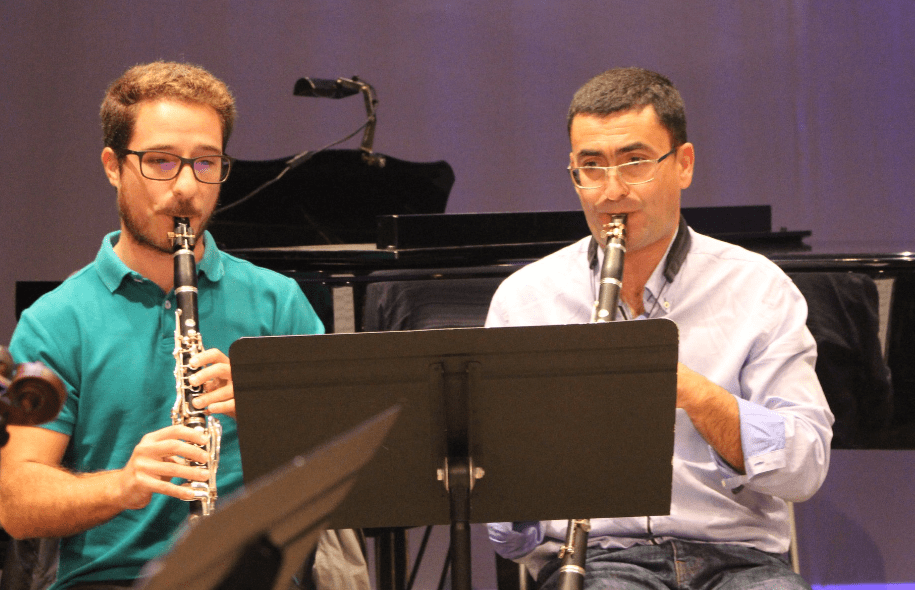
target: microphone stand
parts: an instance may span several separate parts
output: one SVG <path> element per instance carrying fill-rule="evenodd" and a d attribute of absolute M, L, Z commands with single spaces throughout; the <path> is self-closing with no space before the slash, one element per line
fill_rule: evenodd
<path fill-rule="evenodd" d="M 377 120 L 376 111 L 378 103 L 373 86 L 353 76 L 352 79 L 339 78 L 335 80 L 302 78 L 296 82 L 293 94 L 297 96 L 319 97 L 339 99 L 361 92 L 363 94 L 367 115 L 366 122 L 350 134 L 317 150 L 306 150 L 290 158 L 283 169 L 273 178 L 265 182 L 241 198 L 231 203 L 216 208 L 215 214 L 219 214 L 245 203 L 268 187 L 277 182 L 287 173 L 304 164 L 317 154 L 349 139 L 363 128 L 363 136 L 360 148 L 362 159 L 366 164 L 380 168 L 384 167 L 386 163 L 385 157 L 373 152 L 374 133 Z"/>
<path fill-rule="evenodd" d="M 374 89 L 371 85 L 355 76 L 350 79 L 344 78 L 338 78 L 334 80 L 313 78 L 302 78 L 297 81 L 294 88 L 294 95 L 300 96 L 332 98 L 337 99 L 362 92 L 366 110 L 367 119 L 360 148 L 363 159 L 369 165 L 380 167 L 384 167 L 386 158 L 373 152 L 373 144 L 375 128 L 377 120 L 376 113 L 378 102 Z"/>

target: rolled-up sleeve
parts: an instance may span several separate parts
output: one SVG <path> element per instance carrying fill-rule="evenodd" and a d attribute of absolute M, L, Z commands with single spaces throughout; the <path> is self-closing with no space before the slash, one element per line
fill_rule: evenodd
<path fill-rule="evenodd" d="M 491 523 L 487 525 L 489 537 L 497 553 L 508 559 L 518 559 L 528 554 L 544 541 L 544 528 L 542 522 L 531 521 L 529 522 L 505 522 Z"/>
<path fill-rule="evenodd" d="M 722 484 L 731 490 L 743 486 L 790 501 L 805 501 L 818 490 L 828 472 L 833 418 L 815 373 L 816 349 L 815 341 L 806 326 L 807 307 L 802 295 L 786 277 L 785 283 L 770 291 L 766 298 L 766 316 L 772 320 L 761 334 L 740 375 L 741 394 L 737 396 L 740 415 L 740 429 L 746 474 L 737 473 L 715 454 L 715 460 L 723 475 Z"/>

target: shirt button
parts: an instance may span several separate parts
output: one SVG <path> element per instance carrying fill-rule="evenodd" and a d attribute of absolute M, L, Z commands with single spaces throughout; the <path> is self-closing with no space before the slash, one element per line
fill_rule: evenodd
<path fill-rule="evenodd" d="M 171 309 L 171 302 L 167 300 L 166 299 L 164 306 L 167 310 Z"/>
<path fill-rule="evenodd" d="M 670 302 L 668 301 L 664 301 L 663 303 L 663 307 L 668 310 L 670 309 Z"/>

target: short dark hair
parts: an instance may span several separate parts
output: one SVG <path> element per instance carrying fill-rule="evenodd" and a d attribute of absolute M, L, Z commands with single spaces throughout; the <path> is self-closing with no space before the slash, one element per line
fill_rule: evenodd
<path fill-rule="evenodd" d="M 139 103 L 146 100 L 168 99 L 211 106 L 217 113 L 221 121 L 224 150 L 233 129 L 236 112 L 234 99 L 226 84 L 201 67 L 183 63 L 157 61 L 132 67 L 110 85 L 102 103 L 100 113 L 102 124 L 104 145 L 118 152 L 127 148 L 133 132 Z"/>
<path fill-rule="evenodd" d="M 685 109 L 682 97 L 668 78 L 660 74 L 639 68 L 618 68 L 609 70 L 592 78 L 575 93 L 568 112 L 568 131 L 571 135 L 572 120 L 578 115 L 588 115 L 607 116 L 613 113 L 652 106 L 657 114 L 663 127 L 669 132 L 673 149 L 687 142 Z"/>

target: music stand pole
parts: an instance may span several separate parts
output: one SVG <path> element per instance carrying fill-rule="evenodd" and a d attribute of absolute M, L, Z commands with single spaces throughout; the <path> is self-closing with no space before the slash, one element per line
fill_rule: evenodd
<path fill-rule="evenodd" d="M 446 427 L 446 440 L 447 454 L 444 471 L 444 486 L 449 493 L 452 589 L 457 590 L 471 590 L 470 513 L 471 490 L 478 474 L 474 472 L 470 455 L 470 417 L 471 397 L 478 363 L 452 358 L 446 358 L 432 368 L 440 382 L 440 387 Z"/>

